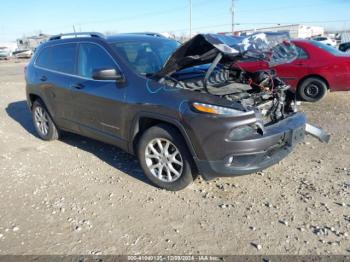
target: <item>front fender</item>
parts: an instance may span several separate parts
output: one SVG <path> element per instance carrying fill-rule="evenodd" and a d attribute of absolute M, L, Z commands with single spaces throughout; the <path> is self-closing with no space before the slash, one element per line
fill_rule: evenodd
<path fill-rule="evenodd" d="M 134 149 L 134 140 L 139 132 L 140 130 L 139 124 L 141 119 L 143 118 L 147 118 L 169 124 L 175 126 L 179 131 L 185 140 L 186 143 L 193 157 L 197 157 L 197 155 L 188 133 L 181 122 L 178 119 L 157 113 L 149 112 L 144 112 L 146 111 L 142 112 L 139 112 L 133 119 L 131 126 L 130 125 L 129 137 L 128 142 L 129 140 L 129 152 L 133 154 L 135 154 Z"/>

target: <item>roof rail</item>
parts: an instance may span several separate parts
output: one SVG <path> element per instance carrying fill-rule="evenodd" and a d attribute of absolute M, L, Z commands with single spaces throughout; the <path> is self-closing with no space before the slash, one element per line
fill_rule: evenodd
<path fill-rule="evenodd" d="M 156 37 L 165 38 L 165 36 L 159 33 L 151 32 L 132 32 L 134 33 L 130 33 L 128 34 L 140 35 L 144 35 Z"/>
<path fill-rule="evenodd" d="M 73 37 L 71 38 L 78 37 L 92 37 L 101 38 L 105 38 L 103 34 L 96 32 L 79 32 L 75 33 L 70 33 L 55 35 L 49 38 L 49 41 L 54 40 L 58 40 L 63 38 L 67 36 L 68 37 Z"/>

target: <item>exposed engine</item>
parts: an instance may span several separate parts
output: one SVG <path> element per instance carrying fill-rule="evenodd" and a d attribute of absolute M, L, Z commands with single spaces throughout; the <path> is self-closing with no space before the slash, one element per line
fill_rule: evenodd
<path fill-rule="evenodd" d="M 268 117 L 273 121 L 277 121 L 285 117 L 289 114 L 296 111 L 296 107 L 295 94 L 289 90 L 289 86 L 284 83 L 280 78 L 278 78 L 273 70 L 267 71 L 260 71 L 253 73 L 245 72 L 240 69 L 232 70 L 230 74 L 231 78 L 230 80 L 238 83 L 242 83 L 250 88 L 250 89 L 242 93 L 246 97 L 241 97 L 233 95 L 226 96 L 227 99 L 231 99 L 235 101 L 240 101 L 245 108 L 253 107 L 257 107 L 265 118 Z"/>
<path fill-rule="evenodd" d="M 244 70 L 230 66 L 224 66 L 221 68 L 217 68 L 211 72 L 209 77 L 203 77 L 204 74 L 208 75 L 208 72 L 197 72 L 197 76 L 186 78 L 179 77 L 179 79 L 173 78 L 168 78 L 166 82 L 170 85 L 194 91 L 207 93 L 224 98 L 233 102 L 239 103 L 247 110 L 254 110 L 258 109 L 262 115 L 265 123 L 275 122 L 286 117 L 289 114 L 295 112 L 295 97 L 294 93 L 290 91 L 288 86 L 279 78 L 276 76 L 274 71 L 260 71 L 253 73 L 245 72 Z"/>

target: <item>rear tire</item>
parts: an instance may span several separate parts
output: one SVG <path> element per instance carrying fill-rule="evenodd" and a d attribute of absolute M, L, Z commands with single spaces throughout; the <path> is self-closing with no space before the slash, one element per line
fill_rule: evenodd
<path fill-rule="evenodd" d="M 32 108 L 32 117 L 34 126 L 39 137 L 44 140 L 47 141 L 57 140 L 59 137 L 59 131 L 57 127 L 53 121 L 44 104 L 40 99 L 38 99 L 34 101 Z"/>
<path fill-rule="evenodd" d="M 315 77 L 309 77 L 302 82 L 298 89 L 298 94 L 301 99 L 308 102 L 316 102 L 320 100 L 325 97 L 326 94 L 328 89 L 327 85 L 325 81 L 319 78 Z"/>
<path fill-rule="evenodd" d="M 145 174 L 152 183 L 158 187 L 171 191 L 178 191 L 183 189 L 193 182 L 196 176 L 193 167 L 193 160 L 185 141 L 179 132 L 172 126 L 164 124 L 159 124 L 161 125 L 154 126 L 145 131 L 141 137 L 138 144 L 137 151 L 138 159 Z"/>

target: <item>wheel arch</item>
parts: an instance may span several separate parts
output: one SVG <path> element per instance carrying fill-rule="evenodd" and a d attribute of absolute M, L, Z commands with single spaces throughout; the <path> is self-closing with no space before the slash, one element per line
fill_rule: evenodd
<path fill-rule="evenodd" d="M 133 121 L 132 124 L 129 137 L 129 153 L 135 154 L 137 145 L 140 138 L 145 131 L 153 126 L 161 124 L 166 124 L 171 126 L 175 128 L 184 139 L 189 150 L 193 157 L 196 157 L 196 153 L 189 137 L 185 129 L 180 122 L 176 119 L 166 116 L 153 113 L 143 113 L 136 116 Z"/>
<path fill-rule="evenodd" d="M 44 109 L 49 116 L 49 120 L 48 120 L 50 124 L 49 125 L 51 126 L 51 135 L 49 135 L 50 133 L 48 133 L 49 137 L 43 137 L 43 136 L 39 134 L 39 135 L 43 140 L 48 141 L 55 140 L 59 138 L 61 134 L 57 124 L 53 118 L 51 113 L 41 96 L 34 93 L 31 93 L 27 94 L 27 102 L 30 109 L 33 113 L 33 107 L 36 102 L 40 104 Z M 34 119 L 34 114 L 33 116 L 33 121 Z"/>
<path fill-rule="evenodd" d="M 32 92 L 27 94 L 27 103 L 29 107 L 30 110 L 32 110 L 33 104 L 36 100 L 40 100 L 43 104 L 45 107 L 47 111 L 52 119 L 53 122 L 57 125 L 54 112 L 53 111 L 50 105 L 51 104 L 46 103 L 42 96 L 41 95 L 37 93 Z"/>
<path fill-rule="evenodd" d="M 33 93 L 29 93 L 28 96 L 28 104 L 30 108 L 31 109 L 33 105 L 33 104 L 37 99 L 41 99 L 39 100 L 43 101 L 41 97 L 37 94 Z"/>
<path fill-rule="evenodd" d="M 327 87 L 327 90 L 330 90 L 330 86 L 328 80 L 320 75 L 314 74 L 310 74 L 305 76 L 299 80 L 297 86 L 297 90 L 298 90 L 305 80 L 309 79 L 310 78 L 317 78 L 325 82 Z"/>

